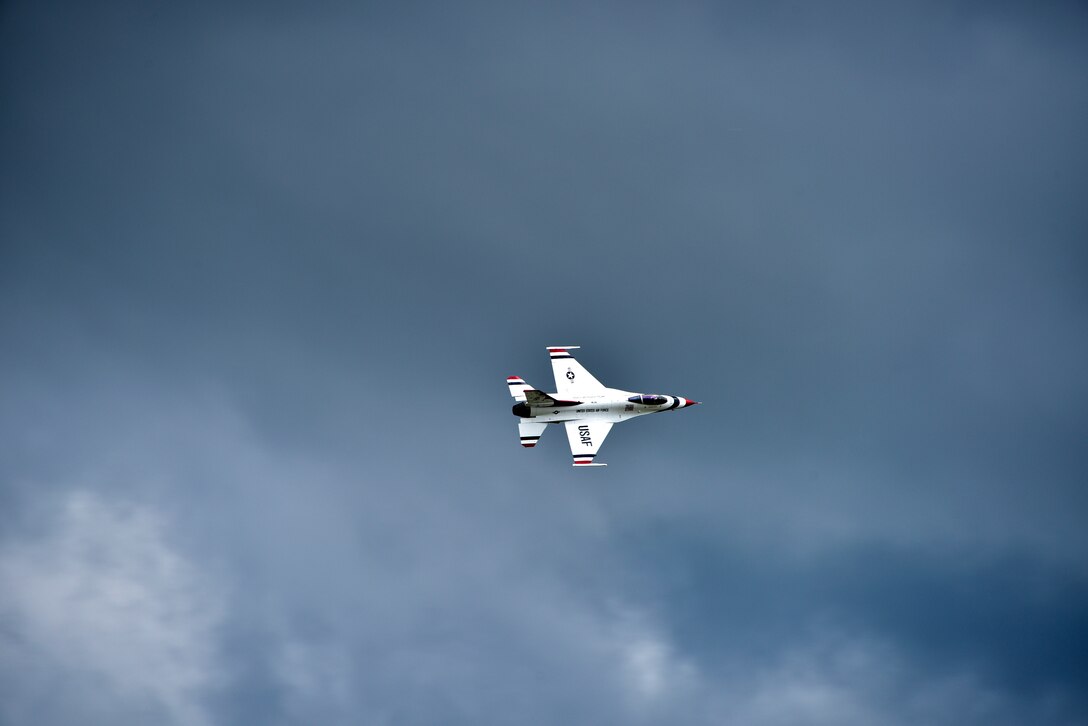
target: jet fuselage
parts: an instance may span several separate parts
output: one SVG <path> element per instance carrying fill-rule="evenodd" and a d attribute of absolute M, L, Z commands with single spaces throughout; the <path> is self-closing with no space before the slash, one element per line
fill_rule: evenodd
<path fill-rule="evenodd" d="M 562 423 L 573 420 L 588 419 L 616 423 L 640 416 L 683 408 L 697 403 L 686 398 L 666 395 L 641 394 L 615 389 L 607 389 L 602 395 L 583 397 L 577 403 L 559 400 L 557 394 L 549 394 L 558 401 L 556 406 L 531 406 L 523 401 L 512 408 L 512 413 L 526 422 L 543 423 Z"/>

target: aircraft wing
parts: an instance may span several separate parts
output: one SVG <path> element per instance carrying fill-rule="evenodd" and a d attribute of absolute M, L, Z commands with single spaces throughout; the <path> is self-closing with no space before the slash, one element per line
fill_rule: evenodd
<path fill-rule="evenodd" d="M 569 443 L 572 453 L 574 466 L 606 466 L 606 464 L 593 463 L 595 456 L 608 434 L 614 423 L 594 420 L 582 419 L 564 422 Z"/>
<path fill-rule="evenodd" d="M 558 397 L 577 399 L 602 394 L 607 389 L 568 352 L 579 346 L 552 346 L 548 348 Z"/>

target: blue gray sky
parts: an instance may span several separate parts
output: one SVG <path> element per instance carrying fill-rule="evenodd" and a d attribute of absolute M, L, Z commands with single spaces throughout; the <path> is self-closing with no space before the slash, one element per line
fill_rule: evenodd
<path fill-rule="evenodd" d="M 1066 725 L 1088 723 L 1088 82 L 1088 13 L 1082 3 L 94 3 L 10 1 L 0 14 L 0 724 L 403 724 Z M 534 451 L 519 447 L 504 378 L 514 373 L 549 389 L 548 344 L 581 344 L 581 361 L 610 386 L 688 396 L 705 405 L 619 427 L 601 451 L 608 469 L 573 471 L 564 437 L 551 430 Z"/>

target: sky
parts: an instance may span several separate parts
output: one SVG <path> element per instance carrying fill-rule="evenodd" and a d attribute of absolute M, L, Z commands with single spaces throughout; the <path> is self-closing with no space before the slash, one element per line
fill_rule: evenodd
<path fill-rule="evenodd" d="M 1088 86 L 1088 10 L 1077 2 L 676 3 L 12 2 L 0 8 L 0 724 L 730 724 L 735 726 L 1088 724 Z M 520 448 L 505 376 L 552 389 L 546 345 L 580 345 L 579 360 L 608 386 L 702 400 L 701 406 L 617 427 L 598 455 L 609 467 L 574 471 L 562 432 L 548 431 L 534 450 Z"/>

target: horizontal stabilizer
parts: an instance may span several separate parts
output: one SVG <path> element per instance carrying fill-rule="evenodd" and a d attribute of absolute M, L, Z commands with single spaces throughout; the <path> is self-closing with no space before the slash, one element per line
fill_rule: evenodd
<path fill-rule="evenodd" d="M 525 391 L 533 388 L 525 382 L 521 377 L 515 376 L 509 376 L 507 380 L 509 391 L 513 398 L 518 401 L 526 401 Z"/>
<path fill-rule="evenodd" d="M 528 448 L 534 447 L 547 427 L 547 424 L 539 423 L 524 423 L 519 423 L 519 431 L 520 441 L 522 446 Z"/>

